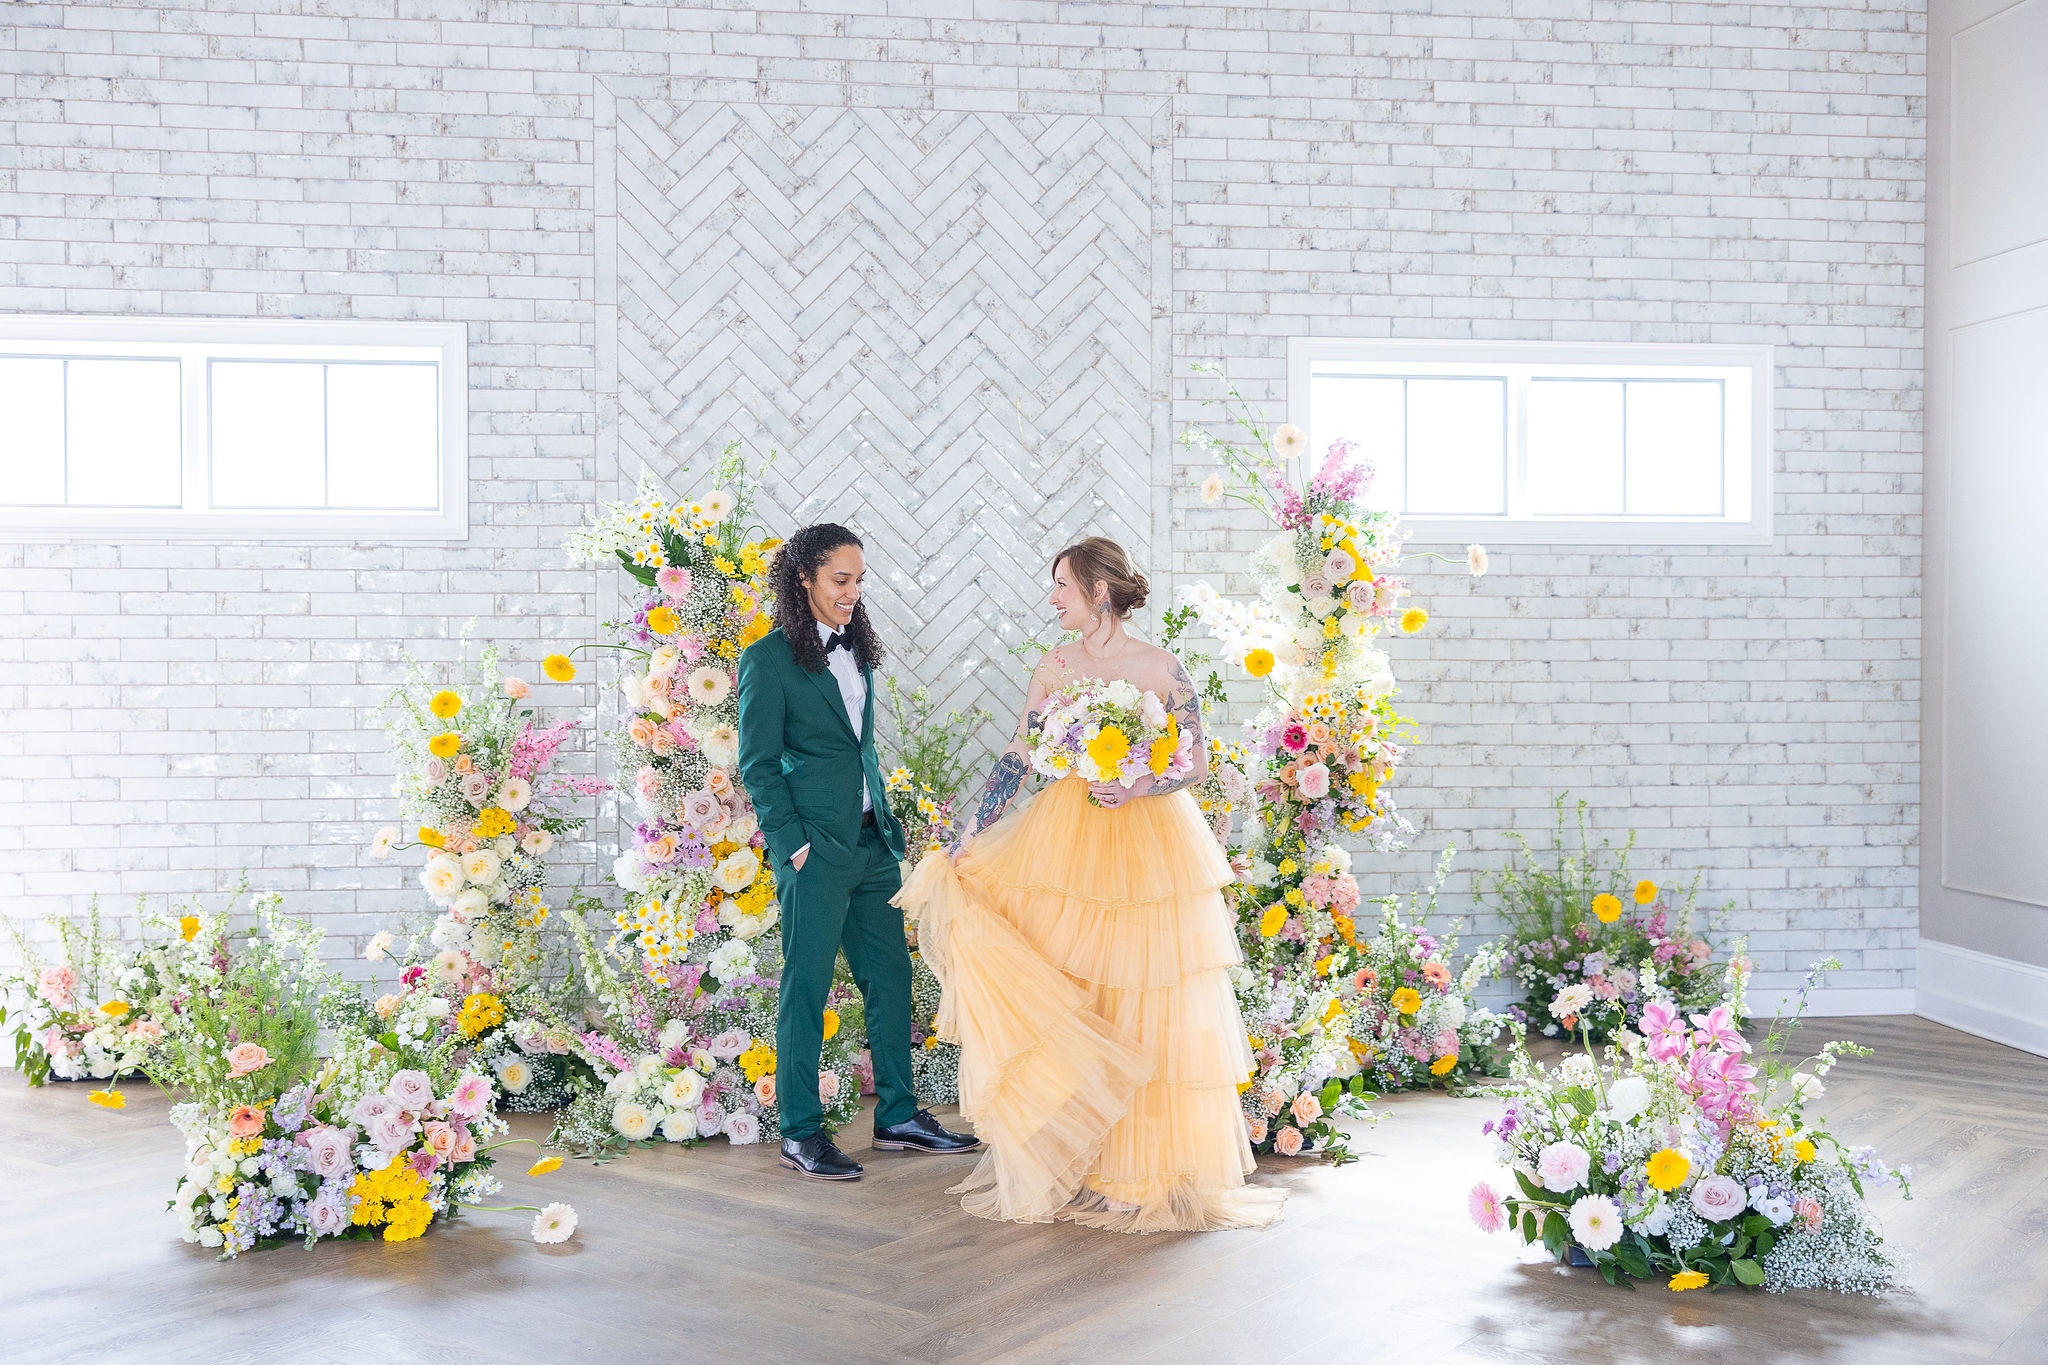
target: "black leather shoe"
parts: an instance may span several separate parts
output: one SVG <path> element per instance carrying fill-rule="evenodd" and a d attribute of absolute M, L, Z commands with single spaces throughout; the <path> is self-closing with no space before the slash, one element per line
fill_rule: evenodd
<path fill-rule="evenodd" d="M 845 1181 L 860 1179 L 863 1168 L 845 1155 L 828 1135 L 820 1132 L 802 1139 L 783 1139 L 781 1145 L 781 1163 L 810 1179 Z"/>
<path fill-rule="evenodd" d="M 875 1127 L 872 1145 L 878 1149 L 895 1151 L 902 1150 L 932 1153 L 958 1153 L 976 1150 L 981 1144 L 977 1137 L 954 1133 L 942 1127 L 928 1110 L 918 1110 L 911 1120 L 895 1125 Z"/>

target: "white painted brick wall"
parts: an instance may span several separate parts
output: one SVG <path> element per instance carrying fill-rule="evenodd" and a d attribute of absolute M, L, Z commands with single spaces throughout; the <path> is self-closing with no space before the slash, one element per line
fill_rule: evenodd
<path fill-rule="evenodd" d="M 1768 972 L 1783 974 L 1825 950 L 1845 958 L 1845 987 L 1909 985 L 1917 858 L 1923 16 L 1919 3 L 1833 0 L 1798 7 L 1647 0 L 1417 0 L 1393 13 L 1347 4 L 1222 7 L 1003 0 L 689 6 L 337 0 L 307 14 L 295 0 L 10 5 L 0 8 L 0 310 L 453 319 L 472 327 L 473 536 L 464 547 L 137 544 L 0 545 L 0 903 L 19 914 L 134 894 L 219 889 L 243 867 L 353 936 L 408 901 L 400 869 L 365 863 L 359 840 L 392 811 L 376 712 L 403 646 L 442 654 L 472 614 L 516 656 L 591 632 L 602 600 L 593 575 L 561 568 L 555 544 L 596 490 L 593 124 L 596 83 L 642 97 L 1172 118 L 1173 418 L 1195 418 L 1187 361 L 1214 358 L 1280 417 L 1288 335 L 1773 343 L 1778 347 L 1778 542 L 1768 550 L 1503 550 L 1480 585 L 1449 572 L 1416 575 L 1433 626 L 1395 649 L 1422 734 L 1400 793 L 1423 834 L 1371 881 L 1406 885 L 1447 839 L 1497 863 L 1508 827 L 1540 828 L 1555 789 L 1585 793 L 1608 829 L 1642 829 L 1644 870 L 1699 867 Z M 1182 474 L 1170 495 L 1178 559 L 1194 574 L 1221 574 L 1254 534 L 1239 518 L 1199 506 Z"/>

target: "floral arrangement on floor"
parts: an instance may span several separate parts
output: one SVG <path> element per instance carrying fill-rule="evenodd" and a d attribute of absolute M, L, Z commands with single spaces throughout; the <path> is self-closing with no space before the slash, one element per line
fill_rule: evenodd
<path fill-rule="evenodd" d="M 1248 567 L 1259 585 L 1255 602 L 1234 601 L 1202 582 L 1180 590 L 1179 599 L 1216 641 L 1224 662 L 1264 686 L 1264 704 L 1248 723 L 1242 771 L 1253 798 L 1231 897 L 1249 963 L 1239 979 L 1240 1004 L 1257 1039 L 1258 1070 L 1244 1086 L 1248 1124 L 1263 1149 L 1342 1153 L 1341 1132 L 1326 1118 L 1334 1102 L 1355 1108 L 1366 1087 L 1353 1039 L 1380 1036 L 1375 993 L 1358 991 L 1356 972 L 1365 966 L 1355 923 L 1359 892 L 1341 836 L 1356 835 L 1386 851 L 1412 832 L 1385 789 L 1401 759 L 1405 720 L 1394 709 L 1395 677 L 1378 637 L 1390 625 L 1412 634 L 1428 623 L 1426 612 L 1400 606 L 1409 589 L 1394 572 L 1405 558 L 1399 518 L 1364 503 L 1372 470 L 1349 443 L 1339 442 L 1310 470 L 1306 434 L 1292 424 L 1270 429 L 1227 383 L 1222 424 L 1189 426 L 1180 439 L 1194 452 L 1220 466 L 1202 481 L 1204 502 L 1236 501 L 1260 514 L 1273 533 Z M 1475 577 L 1486 570 L 1486 552 L 1474 545 L 1465 561 Z M 1230 799 L 1228 774 L 1217 774 L 1212 798 Z M 1342 964 L 1350 964 L 1351 995 L 1340 995 Z M 1222 695 L 1221 679 L 1209 673 L 1204 695 Z M 1220 370 L 1198 363 L 1196 373 L 1220 378 Z"/>
<path fill-rule="evenodd" d="M 545 902 L 548 855 L 558 842 L 582 829 L 584 820 L 571 803 L 610 789 L 599 780 L 549 772 L 560 747 L 577 725 L 573 719 L 537 728 L 526 680 L 503 673 L 494 644 L 457 679 L 437 678 L 408 656 L 407 681 L 385 703 L 398 774 L 394 792 L 417 837 L 406 840 L 395 827 L 377 831 L 371 855 L 382 859 L 397 850 L 418 850 L 423 857 L 418 881 L 442 913 L 431 932 L 438 972 L 474 990 L 508 994 L 533 987 L 543 973 L 546 955 L 540 932 L 551 912 Z"/>
<path fill-rule="evenodd" d="M 1809 973 L 1791 1018 L 1776 1024 L 1758 1053 L 1738 1030 L 1746 973 L 1739 959 L 1724 972 L 1728 994 L 1708 1011 L 1689 1013 L 1653 988 L 1633 1029 L 1619 1030 L 1604 1062 L 1595 1055 L 1584 1023 L 1576 1030 L 1585 1048 L 1548 1071 L 1533 1064 L 1518 1044 L 1505 1111 L 1484 1125 L 1515 1178 L 1516 1192 L 1504 1195 L 1483 1181 L 1469 1195 L 1472 1218 L 1486 1232 L 1507 1229 L 1561 1257 L 1575 1252 L 1610 1282 L 1663 1278 L 1674 1291 L 1732 1284 L 1771 1290 L 1826 1288 L 1877 1295 L 1899 1287 L 1903 1272 L 1898 1254 L 1885 1243 L 1865 1201 L 1869 1190 L 1895 1184 L 1910 1198 L 1910 1170 L 1886 1167 L 1869 1147 L 1849 1148 L 1807 1106 L 1824 1093 L 1824 1078 L 1841 1057 L 1869 1051 L 1837 1041 L 1802 1063 L 1788 1064 L 1782 1055 L 1820 971 L 1839 966 L 1831 959 Z"/>
<path fill-rule="evenodd" d="M 1551 865 L 1540 865 L 1519 833 L 1514 834 L 1527 867 L 1511 865 L 1493 877 L 1489 896 L 1506 922 L 1500 971 L 1519 985 L 1523 997 L 1510 1013 L 1551 1037 L 1584 1029 L 1596 1042 L 1637 1024 L 1646 1002 L 1662 994 L 1686 1009 L 1705 1009 L 1719 998 L 1721 972 L 1712 969 L 1712 950 L 1707 940 L 1692 933 L 1699 877 L 1674 905 L 1654 880 L 1631 880 L 1628 865 L 1636 836 L 1631 832 L 1618 851 L 1604 838 L 1596 849 L 1587 830 L 1587 802 L 1577 804 L 1578 852 L 1567 852 L 1568 821 L 1563 794 L 1556 798 L 1557 825 Z M 1568 995 L 1579 1007 L 1560 1016 L 1553 1005 Z"/>
<path fill-rule="evenodd" d="M 1477 1078 L 1504 1075 L 1506 1058 L 1498 1043 L 1508 1019 L 1476 1003 L 1476 991 L 1497 975 L 1500 950 L 1493 944 L 1479 949 L 1457 970 L 1458 938 L 1456 928 L 1436 932 L 1427 927 L 1454 855 L 1447 847 L 1426 892 L 1411 897 L 1408 915 L 1404 917 L 1394 896 L 1383 898 L 1379 930 L 1363 942 L 1348 925 L 1334 972 L 1348 1030 L 1348 1045 L 1372 1088 L 1382 1093 L 1431 1088 L 1458 1089 Z"/>
<path fill-rule="evenodd" d="M 211 950 L 184 954 L 166 1013 L 175 1021 L 149 1055 L 145 1072 L 154 1084 L 189 1096 L 172 1108 L 172 1120 L 186 1138 L 186 1168 L 172 1199 L 187 1241 L 220 1250 L 224 1258 L 296 1238 L 310 1246 L 321 1237 L 417 1238 L 436 1217 L 448 1217 L 498 1192 L 487 1139 L 503 1131 L 489 1080 L 471 1071 L 409 1068 L 398 1053 L 351 1027 L 341 1028 L 335 1056 L 323 1065 L 316 1058 L 316 1037 L 323 1022 L 350 1015 L 353 990 L 320 962 L 321 931 L 280 915 L 275 895 L 255 902 L 256 926 L 243 934 L 230 933 L 226 914 L 201 920 L 183 939 Z M 574 1230 L 573 1209 L 532 1206 L 536 1241 L 559 1241 Z M 111 1091 L 108 1108 L 126 1103 Z"/>
<path fill-rule="evenodd" d="M 120 933 L 103 922 L 96 896 L 83 916 L 51 916 L 46 922 L 57 948 L 56 961 L 45 961 L 41 947 L 11 920 L 6 924 L 15 948 L 16 966 L 0 971 L 0 1027 L 12 1023 L 16 1069 L 32 1087 L 43 1085 L 53 1076 L 60 1080 L 109 1079 L 134 1073 L 164 1034 L 161 1022 L 152 1018 L 134 988 L 140 981 L 132 974 L 135 951 Z M 5 1002 L 11 996 L 20 1001 L 10 1009 Z"/>
<path fill-rule="evenodd" d="M 757 960 L 756 951 L 779 945 L 779 936 L 725 940 L 709 964 L 694 964 L 657 977 L 618 968 L 578 914 L 568 917 L 584 984 L 606 1023 L 572 1036 L 568 1045 L 595 1076 L 560 1117 L 550 1141 L 579 1155 L 606 1162 L 637 1146 L 660 1141 L 688 1143 L 721 1135 L 738 1146 L 779 1138 L 775 1041 L 778 962 Z M 853 986 L 841 983 L 829 992 L 818 1086 L 827 1128 L 838 1127 L 858 1113 L 861 1090 L 858 1031 L 841 1024 L 859 1013 Z"/>
<path fill-rule="evenodd" d="M 641 958 L 647 975 L 675 987 L 698 981 L 730 944 L 743 945 L 774 930 L 780 914 L 763 836 L 736 770 L 738 750 L 736 670 L 741 651 L 774 628 L 762 605 L 769 560 L 779 541 L 749 530 L 755 484 L 735 446 L 728 446 L 709 475 L 713 488 L 695 502 L 671 503 L 644 477 L 632 503 L 607 505 L 566 543 L 576 563 L 620 562 L 642 588 L 629 618 L 609 624 L 622 665 L 619 687 L 625 701 L 624 725 L 612 736 L 619 772 L 634 774 L 628 784 L 637 817 L 630 844 L 614 863 L 613 877 L 629 898 L 615 919 L 611 946 Z"/>

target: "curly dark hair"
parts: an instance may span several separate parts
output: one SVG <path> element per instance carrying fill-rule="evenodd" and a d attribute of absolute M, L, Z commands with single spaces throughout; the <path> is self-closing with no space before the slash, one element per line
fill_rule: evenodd
<path fill-rule="evenodd" d="M 820 523 L 799 529 L 778 548 L 768 576 L 775 603 L 774 617 L 782 627 L 797 665 L 813 673 L 826 672 L 827 664 L 823 644 L 809 624 L 815 620 L 804 579 L 813 578 L 828 557 L 845 546 L 864 547 L 861 539 L 846 527 L 832 523 Z M 856 605 L 847 629 L 857 663 L 865 670 L 878 670 L 884 651 L 870 621 L 864 601 Z"/>

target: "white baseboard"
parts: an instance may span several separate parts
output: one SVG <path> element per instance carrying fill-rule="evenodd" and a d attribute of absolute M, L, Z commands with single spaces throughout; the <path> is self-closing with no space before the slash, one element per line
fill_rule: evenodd
<path fill-rule="evenodd" d="M 1918 1000 L 1915 1012 L 1926 1018 L 1999 1043 L 2048 1057 L 2048 969 L 1923 938 L 1918 945 Z"/>
<path fill-rule="evenodd" d="M 1876 988 L 1831 988 L 1818 985 L 1809 996 L 1806 1014 L 1808 1018 L 1912 1014 L 1916 1012 L 1916 992 L 1910 987 Z M 1747 994 L 1747 1005 L 1751 1019 L 1762 1021 L 1789 1014 L 1796 1004 L 1798 993 L 1797 989 L 1763 990 L 1752 988 Z"/>

